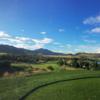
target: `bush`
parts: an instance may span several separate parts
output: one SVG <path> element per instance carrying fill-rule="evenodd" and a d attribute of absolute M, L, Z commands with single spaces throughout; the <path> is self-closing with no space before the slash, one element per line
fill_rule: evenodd
<path fill-rule="evenodd" d="M 52 71 L 54 70 L 53 66 L 48 66 L 47 68 Z"/>
<path fill-rule="evenodd" d="M 3 76 L 4 72 L 6 76 L 7 75 L 10 74 L 7 72 L 12 72 L 12 70 L 10 66 L 12 64 L 8 61 L 0 61 L 0 76 Z"/>
<path fill-rule="evenodd" d="M 11 62 L 10 61 L 2 60 L 4 61 L 0 61 L 0 67 L 10 67 L 11 66 Z"/>

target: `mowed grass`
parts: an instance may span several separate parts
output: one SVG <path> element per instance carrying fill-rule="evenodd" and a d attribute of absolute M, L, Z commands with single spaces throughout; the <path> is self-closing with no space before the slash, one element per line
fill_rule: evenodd
<path fill-rule="evenodd" d="M 82 70 L 80 71 L 74 70 L 76 71 L 64 71 L 52 72 L 40 74 L 36 74 L 31 76 L 25 77 L 16 77 L 4 78 L 0 78 L 0 100 L 19 100 L 19 98 L 20 98 L 29 92 L 29 91 L 38 86 L 43 85 L 47 83 L 53 82 L 55 81 L 68 79 L 80 77 L 96 76 L 100 75 L 100 72 L 98 71 L 94 72 L 96 71 L 86 71 Z M 28 97 L 31 100 L 58 100 L 56 99 L 55 99 L 59 93 L 59 90 L 62 89 L 61 92 L 62 90 L 62 95 L 58 98 L 62 98 L 61 97 L 64 99 L 58 99 L 59 100 L 67 100 L 63 98 L 66 98 L 71 96 L 71 92 L 71 88 L 70 84 L 76 85 L 77 92 L 73 91 L 72 94 L 74 93 L 75 95 L 75 92 L 77 97 L 78 92 L 80 93 L 82 89 L 81 88 L 80 86 L 83 86 L 84 89 L 85 85 L 86 85 L 87 90 L 88 84 L 84 84 L 82 83 L 86 81 L 84 80 L 79 82 L 75 81 L 70 81 L 73 83 L 63 82 L 65 83 L 54 84 L 54 85 L 39 89 L 39 90 L 35 92 L 36 94 L 36 96 L 34 97 L 34 93 L 30 94 L 26 99 L 28 100 Z M 93 81 L 96 86 L 100 86 L 99 85 L 100 80 L 98 79 L 94 79 L 89 81 L 93 82 L 91 81 Z M 97 88 L 100 88 L 98 87 L 94 87 L 95 92 L 96 91 L 96 94 L 98 94 Z M 90 83 L 89 85 L 91 86 L 88 86 L 92 89 L 93 87 Z M 65 91 L 67 96 L 68 97 L 64 97 L 65 94 L 63 94 Z M 47 99 L 47 98 L 50 94 L 52 97 Z M 66 91 L 70 91 L 68 95 Z M 93 93 L 89 94 L 89 98 L 91 95 Z M 55 91 L 53 93 L 53 87 Z M 73 100 L 73 99 L 67 99 L 69 100 Z M 85 92 L 88 94 L 88 91 Z M 53 95 L 55 95 L 54 99 L 53 96 Z M 63 89 L 65 89 L 64 92 L 63 91 Z M 74 100 L 78 100 L 79 99 L 75 99 Z M 97 100 L 99 99 L 95 99 L 93 100 Z M 77 87 L 79 86 L 80 88 Z M 74 91 L 74 86 L 73 89 Z M 33 99 L 35 98 L 36 98 L 37 99 Z M 88 80 L 87 78 L 86 80 Z M 83 98 L 82 100 L 84 100 Z M 44 93 L 46 94 L 43 94 Z"/>
<path fill-rule="evenodd" d="M 85 80 L 83 79 L 77 80 L 66 82 L 59 83 L 47 86 L 47 87 L 42 88 L 38 90 L 34 93 L 27 97 L 26 100 L 100 100 L 100 79 L 96 78 L 94 79 L 85 79 Z"/>
<path fill-rule="evenodd" d="M 38 90 L 34 93 L 29 96 L 26 100 L 100 100 L 100 79 L 96 78 L 94 79 L 83 79 L 77 80 L 66 82 L 59 83 L 45 87 Z"/>
<path fill-rule="evenodd" d="M 36 64 L 31 65 L 36 68 L 46 68 L 50 66 L 51 66 L 55 69 L 53 70 L 57 70 L 60 69 L 60 65 L 59 67 L 56 61 L 50 61 L 46 63 Z"/>
<path fill-rule="evenodd" d="M 41 64 L 37 63 L 39 64 L 26 63 L 13 63 L 11 64 L 12 68 L 18 68 L 23 70 L 21 71 L 26 71 L 31 70 L 35 68 L 42 69 L 47 69 L 48 71 L 48 67 L 52 67 L 54 71 L 59 71 L 61 68 L 57 63 L 56 61 L 51 61 L 44 63 L 39 63 Z"/>

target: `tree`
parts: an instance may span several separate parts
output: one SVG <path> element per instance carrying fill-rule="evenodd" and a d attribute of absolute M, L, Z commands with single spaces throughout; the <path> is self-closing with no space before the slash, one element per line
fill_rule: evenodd
<path fill-rule="evenodd" d="M 61 66 L 66 65 L 66 63 L 65 59 L 61 58 L 58 60 L 58 64 Z"/>

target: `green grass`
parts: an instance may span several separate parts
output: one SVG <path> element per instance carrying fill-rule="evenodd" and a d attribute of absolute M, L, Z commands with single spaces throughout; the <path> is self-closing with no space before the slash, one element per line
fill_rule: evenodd
<path fill-rule="evenodd" d="M 59 83 L 45 87 L 37 91 L 33 94 L 32 94 L 25 100 L 100 100 L 100 79 L 96 78 L 94 79 L 76 80 L 72 81 Z"/>
<path fill-rule="evenodd" d="M 56 61 L 49 61 L 49 62 L 37 64 L 23 63 L 13 63 L 11 64 L 12 68 L 16 70 L 19 69 L 21 71 L 26 72 L 24 71 L 28 72 L 26 71 L 31 71 L 36 68 L 38 68 L 38 71 L 40 69 L 45 69 L 45 71 L 49 70 L 51 70 L 47 68 L 50 66 L 53 68 L 53 71 L 59 71 L 61 68 L 57 63 Z M 40 71 L 41 71 L 42 70 L 40 70 Z"/>
<path fill-rule="evenodd" d="M 52 71 L 58 71 L 64 69 L 62 67 L 58 65 L 56 61 L 49 61 L 49 62 L 37 64 L 23 63 L 12 63 L 12 68 L 16 68 L 17 69 L 18 68 L 23 70 L 21 71 L 27 71 L 31 70 L 35 68 L 48 70 L 51 70 L 47 68 L 50 67 L 54 68 L 53 69 Z M 78 69 L 75 68 L 66 66 L 65 69 L 66 70 L 84 70 L 80 68 L 79 69 L 77 68 Z"/>
<path fill-rule="evenodd" d="M 40 74 L 36 74 L 32 76 L 28 77 L 16 77 L 4 78 L 0 78 L 0 100 L 17 100 L 28 92 L 32 89 L 40 85 L 41 85 L 52 82 L 59 80 L 69 79 L 73 78 L 82 77 L 94 76 L 98 76 L 100 73 L 99 71 L 79 71 L 75 70 L 77 71 L 64 71 L 52 72 Z M 59 88 L 62 88 L 62 86 L 65 88 L 63 85 L 66 84 L 67 86 L 67 82 L 63 83 L 61 83 L 57 84 L 58 87 L 57 87 L 56 88 L 56 84 L 51 86 L 43 88 L 43 91 L 42 90 L 41 88 L 39 91 L 39 95 L 37 90 L 36 94 L 37 93 L 36 95 L 38 95 L 37 99 L 35 99 L 36 100 L 48 100 L 50 99 L 42 99 L 40 98 L 43 94 L 41 94 L 41 92 L 44 92 L 46 93 L 46 91 L 51 93 L 52 96 L 54 94 L 56 96 L 53 91 L 52 90 L 52 89 L 54 85 L 55 91 L 56 92 L 57 92 L 56 90 L 59 86 Z M 31 96 L 30 94 L 30 99 L 34 100 L 34 99 L 33 99 L 31 98 L 35 98 L 33 93 Z M 70 84 L 74 84 L 79 83 L 74 81 Z M 66 89 L 71 89 L 71 87 L 66 87 Z M 43 98 L 46 98 L 46 94 L 45 95 L 44 93 L 45 97 L 44 95 Z M 50 95 L 50 94 L 48 94 L 47 94 L 47 98 Z M 54 100 L 56 99 L 51 98 L 50 100 Z M 94 90 L 98 89 L 94 87 Z M 47 89 L 48 87 L 48 90 L 50 89 L 50 91 L 49 91 L 47 91 Z M 80 92 L 80 90 L 76 90 L 79 92 Z M 63 100 L 65 99 L 61 99 L 59 100 Z M 85 82 L 83 81 L 84 82 L 80 82 L 81 83 Z M 71 95 L 72 94 L 68 95 L 71 96 Z M 63 96 L 62 94 L 61 98 Z M 95 79 L 94 82 L 95 84 Z M 92 86 L 91 83 L 90 85 Z M 83 83 L 82 85 L 84 85 Z M 97 87 L 97 84 L 96 85 Z"/>
<path fill-rule="evenodd" d="M 18 66 L 21 67 L 19 66 L 23 67 L 27 67 L 31 66 L 36 67 L 40 67 L 44 68 L 50 65 L 56 68 L 57 67 L 59 67 L 56 61 L 49 61 L 49 62 L 37 64 L 34 64 L 30 63 L 32 64 L 28 63 L 12 63 L 12 66 Z"/>
<path fill-rule="evenodd" d="M 33 64 L 32 66 L 36 68 L 47 68 L 48 66 L 52 66 L 55 70 L 59 70 L 60 69 L 60 65 L 59 67 L 56 61 L 48 61 L 50 62 L 39 64 Z"/>

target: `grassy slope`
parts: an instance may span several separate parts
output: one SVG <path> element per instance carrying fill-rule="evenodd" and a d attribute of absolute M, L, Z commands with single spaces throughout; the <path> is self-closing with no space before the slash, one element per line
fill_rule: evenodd
<path fill-rule="evenodd" d="M 32 94 L 25 100 L 100 100 L 100 79 L 96 79 L 96 78 L 94 79 L 78 80 L 76 80 L 68 82 L 64 82 L 55 84 L 45 87 L 41 89 L 40 89 L 33 94 Z"/>
<path fill-rule="evenodd" d="M 54 72 L 50 73 L 39 74 L 28 77 L 24 77 L 8 78 L 1 78 L 0 81 L 0 100 L 17 100 L 24 95 L 33 88 L 40 85 L 47 83 L 52 82 L 57 80 L 68 79 L 75 77 L 82 77 L 94 75 L 99 75 L 100 73 L 99 71 L 97 72 L 80 71 L 79 71 L 62 71 L 58 72 Z"/>
<path fill-rule="evenodd" d="M 18 67 L 27 68 L 31 66 L 31 67 L 36 68 L 48 68 L 46 67 L 51 66 L 56 70 L 60 69 L 60 68 L 57 63 L 58 62 L 52 61 L 50 61 L 46 63 L 34 64 L 21 63 L 13 63 L 12 66 L 14 67 Z"/>

